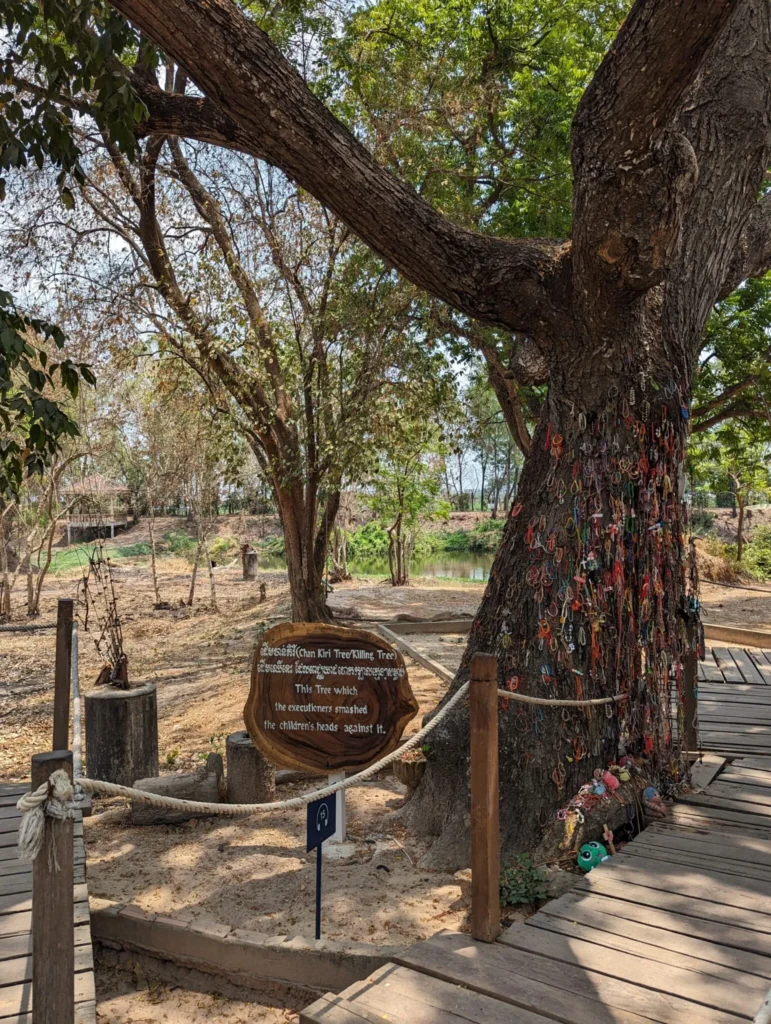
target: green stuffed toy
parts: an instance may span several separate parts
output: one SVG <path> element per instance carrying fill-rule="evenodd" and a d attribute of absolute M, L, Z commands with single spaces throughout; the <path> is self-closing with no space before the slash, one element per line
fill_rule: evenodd
<path fill-rule="evenodd" d="M 577 861 L 578 865 L 584 872 L 588 872 L 601 863 L 609 859 L 609 856 L 605 847 L 599 842 L 593 841 L 582 845 L 577 856 Z"/>

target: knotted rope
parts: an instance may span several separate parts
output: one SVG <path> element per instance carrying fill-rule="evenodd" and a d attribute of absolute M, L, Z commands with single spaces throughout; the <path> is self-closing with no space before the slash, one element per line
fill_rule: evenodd
<path fill-rule="evenodd" d="M 37 857 L 42 847 L 45 829 L 45 816 L 59 820 L 73 819 L 79 806 L 75 798 L 75 788 L 67 773 L 60 768 L 52 773 L 49 779 L 34 791 L 23 795 L 17 803 L 17 808 L 23 812 L 18 838 L 18 856 L 20 860 L 31 861 Z"/>
<path fill-rule="evenodd" d="M 77 790 L 112 796 L 124 796 L 136 802 L 170 809 L 230 817 L 246 817 L 257 813 L 297 808 L 340 791 L 363 784 L 422 743 L 429 734 L 443 721 L 468 693 L 469 685 L 467 680 L 431 720 L 431 721 L 402 745 L 369 767 L 339 782 L 285 800 L 254 804 L 211 803 L 185 800 L 134 788 L 82 777 L 71 782 L 64 771 L 58 770 L 33 792 L 23 795 L 16 805 L 24 813 L 19 834 L 19 859 L 32 860 L 39 853 L 43 840 L 45 815 L 59 819 L 73 817 L 78 805 L 75 795 Z M 499 697 L 550 706 L 584 706 L 609 703 L 624 699 L 627 695 L 577 701 L 529 697 L 503 690 L 496 690 Z"/>

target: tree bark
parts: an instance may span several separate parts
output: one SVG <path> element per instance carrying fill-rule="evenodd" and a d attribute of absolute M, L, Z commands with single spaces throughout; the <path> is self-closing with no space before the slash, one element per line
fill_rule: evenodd
<path fill-rule="evenodd" d="M 620 378 L 611 370 L 603 380 L 575 380 L 567 393 L 552 386 L 523 475 L 517 503 L 509 519 L 452 693 L 467 677 L 474 652 L 492 653 L 498 657 L 500 685 L 545 698 L 589 699 L 628 693 L 625 703 L 567 714 L 548 706 L 532 710 L 512 701 L 500 717 L 501 770 L 507 795 L 500 820 L 504 855 L 535 847 L 542 829 L 594 771 L 617 759 L 620 748 L 645 758 L 651 783 L 666 786 L 679 771 L 669 712 L 669 673 L 680 683 L 680 657 L 687 647 L 682 614 L 687 600 L 684 508 L 679 490 L 686 437 L 683 394 L 673 379 L 654 378 L 642 389 L 634 373 Z M 468 795 L 460 780 L 469 777 L 468 716 L 451 716 L 431 738 L 432 751 L 425 777 L 404 814 L 414 831 L 437 836 L 424 866 L 456 870 L 468 856 Z"/>
<path fill-rule="evenodd" d="M 104 687 L 85 696 L 85 719 L 88 773 L 90 777 L 117 784 L 131 786 L 135 780 L 158 776 L 159 769 L 156 690 L 154 685 L 147 685 L 131 690 L 118 690 L 112 687 Z"/>

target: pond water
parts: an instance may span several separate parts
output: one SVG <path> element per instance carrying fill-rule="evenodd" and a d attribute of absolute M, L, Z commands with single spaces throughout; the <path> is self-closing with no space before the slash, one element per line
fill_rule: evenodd
<path fill-rule="evenodd" d="M 494 556 L 492 552 L 484 553 L 462 552 L 443 552 L 424 557 L 413 558 L 410 565 L 411 576 L 438 577 L 472 580 L 482 582 L 487 581 Z M 349 561 L 349 571 L 354 575 L 389 576 L 388 557 Z M 260 556 L 260 567 L 266 570 L 285 568 L 285 561 L 281 558 L 266 556 Z"/>

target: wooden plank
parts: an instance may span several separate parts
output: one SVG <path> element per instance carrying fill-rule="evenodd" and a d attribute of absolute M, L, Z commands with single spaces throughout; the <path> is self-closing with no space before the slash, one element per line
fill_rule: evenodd
<path fill-rule="evenodd" d="M 22 813 L 14 804 L 10 806 L 0 806 L 0 819 L 8 819 L 15 818 L 20 820 L 22 816 Z"/>
<path fill-rule="evenodd" d="M 0 897 L 0 915 L 19 913 L 31 909 L 31 898 L 23 894 Z M 87 901 L 88 897 L 87 888 L 86 884 L 78 884 L 73 887 L 74 891 L 74 901 L 77 903 Z"/>
<path fill-rule="evenodd" d="M 721 684 L 725 682 L 723 675 L 719 667 L 716 663 L 712 654 L 711 650 L 707 648 L 704 660 L 700 662 L 700 671 L 703 673 L 705 680 Z"/>
<path fill-rule="evenodd" d="M 539 913 L 582 922 L 615 935 L 652 941 L 655 934 L 656 943 L 664 949 L 671 949 L 765 977 L 771 966 L 771 935 L 701 918 L 697 919 L 606 895 L 572 892 L 546 904 Z"/>
<path fill-rule="evenodd" d="M 695 789 L 699 790 L 703 789 L 718 775 L 725 764 L 725 759 L 715 754 L 703 754 L 702 757 L 691 765 L 691 781 Z"/>
<path fill-rule="evenodd" d="M 746 682 L 741 672 L 734 661 L 728 648 L 713 647 L 712 651 L 716 661 L 727 683 L 737 683 L 741 684 Z"/>
<path fill-rule="evenodd" d="M 651 879 L 648 885 L 638 885 L 632 880 L 636 874 L 631 871 L 627 877 L 612 877 L 594 869 L 577 887 L 577 892 L 589 892 L 593 895 L 601 895 L 696 919 L 697 922 L 706 921 L 719 926 L 724 925 L 756 933 L 760 936 L 767 937 L 769 933 L 769 923 L 766 915 L 753 913 L 749 903 L 739 907 L 705 899 L 691 898 L 689 894 L 682 895 L 675 891 L 656 888 Z M 702 926 L 694 924 L 694 932 Z M 766 938 L 759 938 L 758 943 L 765 942 Z"/>
<path fill-rule="evenodd" d="M 723 856 L 737 862 L 744 862 L 771 869 L 771 845 L 767 841 L 750 839 L 740 836 L 734 837 L 699 833 L 692 835 L 657 824 L 644 830 L 633 843 L 624 848 L 624 853 L 630 852 L 632 847 L 655 845 L 665 848 L 714 856 Z"/>
<path fill-rule="evenodd" d="M 526 934 L 533 930 L 545 931 L 578 941 L 569 943 L 571 951 L 586 942 L 592 953 L 579 959 L 607 965 L 608 949 L 619 950 L 619 935 L 623 935 L 620 973 L 628 980 L 637 982 L 639 977 L 646 976 L 648 986 L 670 993 L 669 969 L 673 967 L 676 981 L 686 992 L 701 990 L 703 975 L 718 983 L 708 996 L 694 1000 L 741 1014 L 746 1010 L 748 999 L 754 1000 L 756 992 L 761 1002 L 768 990 L 771 973 L 771 961 L 761 956 L 755 956 L 756 964 L 765 966 L 760 972 L 748 972 L 720 962 L 711 943 L 703 942 L 699 948 L 704 955 L 694 956 L 660 944 L 660 930 L 636 924 L 625 926 L 622 922 L 616 935 L 607 930 L 611 919 L 604 915 L 585 915 L 593 920 L 572 920 L 540 912 L 520 926 Z M 628 975 L 625 968 L 631 965 L 632 973 Z M 660 974 L 659 964 L 664 964 L 664 971 Z M 540 951 L 537 943 L 534 951 Z"/>
<path fill-rule="evenodd" d="M 6 847 L 0 848 L 0 874 L 3 871 L 2 862 L 16 860 L 17 858 L 17 851 L 14 843 L 13 845 Z M 74 855 L 76 861 L 85 859 L 85 852 L 82 838 L 74 840 Z"/>
<path fill-rule="evenodd" d="M 342 995 L 327 993 L 304 1010 L 299 1012 L 299 1024 L 383 1024 L 382 1016 L 372 1013 L 364 1007 L 352 1004 Z"/>
<path fill-rule="evenodd" d="M 733 721 L 741 723 L 747 722 L 766 725 L 771 719 L 771 702 L 767 705 L 743 705 L 732 703 L 725 703 L 701 704 L 699 714 L 700 721 L 707 724 L 717 721 Z"/>
<path fill-rule="evenodd" d="M 682 795 L 679 799 L 679 803 L 714 809 L 748 818 L 752 816 L 771 820 L 771 809 L 763 804 L 748 803 L 731 797 L 725 798 L 718 795 L 711 796 L 715 783 L 703 794 Z"/>
<path fill-rule="evenodd" d="M 439 1021 L 455 1024 L 466 1022 L 479 1024 L 548 1024 L 548 1018 L 525 1009 L 513 1010 L 510 1005 L 491 997 L 395 964 L 387 964 L 367 979 L 351 986 L 343 993 L 353 1006 L 366 1009 L 383 1020 L 400 1024 L 434 1024 Z"/>
<path fill-rule="evenodd" d="M 501 933 L 500 916 L 500 847 L 498 739 L 498 664 L 496 656 L 477 653 L 472 658 L 469 698 L 471 767 L 471 856 L 472 878 L 471 907 L 471 932 L 474 938 L 486 942 L 492 942 Z"/>
<path fill-rule="evenodd" d="M 709 871 L 720 871 L 725 875 L 771 882 L 771 869 L 745 862 L 736 862 L 725 855 L 721 857 L 717 853 L 707 854 L 664 847 L 651 844 L 640 844 L 636 842 L 624 848 L 624 854 L 633 857 L 637 857 L 669 864 Z"/>
<path fill-rule="evenodd" d="M 635 1011 L 642 1002 L 639 989 L 622 981 L 559 965 L 542 957 L 514 951 L 500 943 L 476 944 L 468 937 L 457 933 L 443 932 L 395 957 L 396 962 L 431 976 L 460 985 L 520 1008 L 535 1011 L 564 1024 L 650 1024 L 651 1015 Z M 679 1012 L 692 1006 L 680 1000 L 673 1000 Z M 679 1024 L 696 1024 L 696 1018 L 681 1016 Z"/>
<path fill-rule="evenodd" d="M 430 672 L 446 682 L 452 682 L 455 672 L 426 656 L 402 637 L 398 636 L 383 624 L 378 624 L 377 630 L 387 642 L 396 647 Z"/>
<path fill-rule="evenodd" d="M 606 949 L 598 947 L 581 935 L 576 938 L 518 923 L 506 930 L 500 941 L 519 950 L 542 955 L 569 967 L 615 978 L 619 976 L 639 987 L 642 995 L 649 997 L 647 1012 L 656 1013 L 655 1019 L 664 1021 L 671 1012 L 665 1003 L 674 996 L 713 1010 L 741 1016 L 753 1015 L 762 1002 L 768 987 L 764 980 L 754 975 L 739 975 L 741 980 L 728 982 L 712 973 L 690 970 L 657 962 L 654 967 L 651 961 L 626 951 L 626 944 L 610 958 Z"/>
<path fill-rule="evenodd" d="M 762 771 L 767 771 L 771 772 L 771 757 L 765 757 L 758 755 L 754 755 L 739 759 L 733 763 L 737 766 Z"/>
<path fill-rule="evenodd" d="M 653 860 L 647 862 L 639 857 L 622 854 L 592 870 L 589 877 L 611 876 L 682 896 L 690 896 L 696 899 L 704 899 L 724 905 L 742 908 L 751 907 L 754 914 L 771 915 L 771 882 L 752 878 L 732 876 L 716 870 L 701 869 L 694 871 L 684 866 L 664 864 Z"/>
<path fill-rule="evenodd" d="M 30 932 L 21 933 L 0 938 L 0 961 L 31 955 L 32 947 L 32 938 Z M 83 924 L 74 927 L 74 939 L 76 947 L 85 946 L 91 946 L 90 924 Z"/>
<path fill-rule="evenodd" d="M 671 825 L 682 828 L 697 829 L 709 828 L 717 834 L 723 834 L 751 836 L 771 841 L 770 827 L 767 819 L 735 814 L 725 811 L 676 803 L 667 820 Z"/>
<path fill-rule="evenodd" d="M 735 781 L 731 782 L 716 781 L 712 783 L 706 792 L 707 796 L 743 803 L 749 802 L 767 808 L 771 808 L 771 796 L 767 787 L 760 785 L 753 786 Z M 736 809 L 745 810 L 741 807 Z"/>
<path fill-rule="evenodd" d="M 32 879 L 32 868 L 29 863 L 17 862 L 19 866 L 17 870 L 4 872 L 0 876 L 0 895 L 8 895 L 18 892 L 31 891 Z M 85 866 L 82 862 L 78 864 L 73 864 L 73 882 L 77 884 L 86 882 Z M 18 887 L 26 884 L 27 890 Z M 15 862 L 5 862 L 4 867 L 8 864 L 12 864 Z"/>
<path fill-rule="evenodd" d="M 96 1008 L 95 1001 L 90 1000 L 75 1005 L 75 1017 L 74 1024 L 97 1024 L 96 1017 Z M 25 1013 L 13 1018 L 13 1024 L 33 1024 L 32 1013 Z"/>
<path fill-rule="evenodd" d="M 0 986 L 12 985 L 32 980 L 32 956 L 28 955 L 12 959 L 0 960 Z M 75 973 L 87 970 L 93 970 L 93 958 L 91 944 L 75 947 L 74 967 Z"/>
<path fill-rule="evenodd" d="M 759 671 L 747 651 L 741 648 L 733 648 L 730 652 L 733 659 L 740 671 L 746 683 L 753 684 L 766 685 L 766 681 L 763 675 Z"/>
<path fill-rule="evenodd" d="M 32 1011 L 32 985 L 30 981 L 22 984 L 8 986 L 0 989 L 0 1020 L 4 1017 L 14 1017 Z M 94 977 L 92 971 L 85 971 L 74 975 L 75 1003 L 95 1001 Z"/>
<path fill-rule="evenodd" d="M 31 932 L 31 911 L 27 910 L 8 914 L 0 915 L 0 938 L 11 935 Z M 90 920 L 88 901 L 74 903 L 74 925 L 88 924 Z"/>
<path fill-rule="evenodd" d="M 707 683 L 699 687 L 699 696 L 700 700 L 704 698 L 729 701 L 738 700 L 745 700 L 751 703 L 768 704 L 769 692 L 764 688 L 748 684 L 741 683 L 720 685 L 711 683 Z"/>
<path fill-rule="evenodd" d="M 69 749 L 70 690 L 72 669 L 72 652 L 73 598 L 59 598 L 57 606 L 54 688 L 54 700 L 52 746 L 52 751 L 65 751 Z"/>
<path fill-rule="evenodd" d="M 771 827 L 771 821 L 768 816 L 763 814 L 761 809 L 750 809 L 747 804 L 739 810 L 735 802 L 710 797 L 707 790 L 704 794 L 681 795 L 678 799 L 678 805 L 684 809 L 688 807 L 699 813 L 708 813 L 713 817 L 727 823 L 755 825 L 763 827 Z"/>
<path fill-rule="evenodd" d="M 736 784 L 746 786 L 753 786 L 763 791 L 771 792 L 771 774 L 765 771 L 750 769 L 728 765 L 727 769 L 721 774 L 719 782 L 731 785 Z"/>
<path fill-rule="evenodd" d="M 752 659 L 757 669 L 763 678 L 766 685 L 771 684 L 771 666 L 766 660 L 763 653 L 760 649 L 750 647 L 747 652 Z"/>
<path fill-rule="evenodd" d="M 0 848 L 15 847 L 17 842 L 17 828 L 5 833 L 0 827 Z M 82 820 L 76 820 L 73 824 L 73 837 L 82 839 L 83 835 L 83 829 Z"/>

